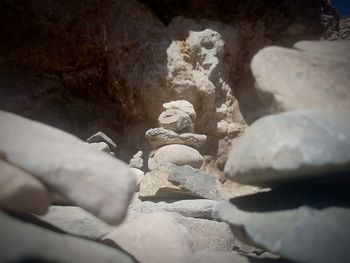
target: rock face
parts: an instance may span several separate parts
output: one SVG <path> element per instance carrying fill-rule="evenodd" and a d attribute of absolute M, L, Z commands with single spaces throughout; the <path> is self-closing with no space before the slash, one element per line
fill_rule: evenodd
<path fill-rule="evenodd" d="M 175 144 L 167 145 L 162 147 L 155 151 L 155 153 L 149 158 L 148 163 L 148 169 L 153 170 L 163 164 L 170 163 L 181 166 L 182 165 L 189 165 L 194 168 L 200 168 L 203 163 L 203 158 L 201 154 L 196 150 L 190 147 L 183 145 Z"/>
<path fill-rule="evenodd" d="M 268 107 L 273 111 L 277 112 L 295 109 L 310 108 L 326 108 L 330 109 L 339 108 L 343 108 L 350 109 L 350 91 L 349 87 L 350 77 L 350 42 L 346 41 L 326 42 L 328 41 L 314 42 L 304 42 L 295 43 L 294 49 L 289 49 L 278 47 L 269 47 L 262 50 L 253 58 L 251 65 L 252 71 L 255 78 L 257 90 L 261 93 L 261 97 Z"/>
<path fill-rule="evenodd" d="M 1 212 L 0 215 L 1 235 L 0 244 L 0 262 L 7 262 L 39 261 L 54 262 L 106 262 L 111 262 L 134 263 L 135 261 L 125 253 L 115 249 L 94 242 L 63 234 L 55 233 L 30 224 L 19 221 Z"/>
<path fill-rule="evenodd" d="M 7 209 L 11 211 L 25 213 L 25 212 L 39 214 L 45 214 L 51 202 L 50 196 L 44 185 L 33 176 L 22 170 L 0 159 L 0 207 L 3 209 Z"/>
<path fill-rule="evenodd" d="M 119 223 L 124 219 L 127 207 L 130 201 L 136 185 L 135 178 L 126 165 L 107 154 L 96 151 L 74 136 L 54 128 L 5 112 L 0 112 L 0 121 L 2 124 L 0 131 L 0 150 L 8 161 L 21 168 L 31 173 L 35 176 L 53 191 L 69 199 L 94 214 L 110 223 L 115 224 Z"/>
<path fill-rule="evenodd" d="M 240 183 L 260 185 L 272 185 L 276 183 L 283 183 L 288 181 L 315 178 L 324 178 L 328 176 L 332 176 L 350 169 L 350 120 L 348 111 L 315 110 L 298 110 L 265 117 L 259 120 L 252 125 L 246 134 L 243 135 L 235 146 L 230 155 L 225 167 L 225 176 L 228 178 Z"/>
<path fill-rule="evenodd" d="M 145 214 L 134 220 L 132 220 L 121 225 L 105 237 L 103 241 L 110 243 L 114 243 L 127 251 L 133 255 L 142 263 L 154 262 L 155 263 L 162 263 L 166 259 L 167 262 L 188 262 L 188 259 L 192 253 L 192 240 L 190 235 L 186 228 L 180 224 L 171 216 L 165 213 L 154 213 L 150 214 Z"/>

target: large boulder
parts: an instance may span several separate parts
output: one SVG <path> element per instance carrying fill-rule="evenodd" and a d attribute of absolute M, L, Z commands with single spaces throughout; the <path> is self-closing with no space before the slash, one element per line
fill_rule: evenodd
<path fill-rule="evenodd" d="M 298 110 L 264 117 L 255 122 L 243 136 L 239 140 L 231 152 L 225 167 L 225 176 L 230 179 L 240 183 L 258 185 L 270 185 L 299 180 L 307 180 L 311 178 L 323 178 L 328 177 L 337 178 L 337 174 L 342 174 L 346 176 L 346 171 L 350 171 L 350 123 L 349 112 L 345 110 L 328 110 L 315 109 L 311 110 Z"/>
<path fill-rule="evenodd" d="M 294 49 L 290 49 L 279 47 L 269 47 L 262 50 L 256 54 L 252 61 L 251 66 L 256 83 L 256 87 L 267 107 L 276 112 L 305 108 L 325 108 L 329 109 L 340 108 L 350 109 L 350 91 L 349 87 L 350 77 L 350 41 L 338 41 L 330 42 L 326 41 L 318 42 L 308 42 L 304 41 L 295 44 Z"/>
<path fill-rule="evenodd" d="M 106 153 L 96 151 L 84 142 L 74 136 L 52 127 L 5 112 L 0 112 L 0 151 L 9 162 L 31 173 L 53 191 L 67 198 L 78 205 L 110 223 L 115 224 L 120 223 L 125 217 L 127 208 L 134 192 L 136 184 L 134 176 L 126 165 Z"/>

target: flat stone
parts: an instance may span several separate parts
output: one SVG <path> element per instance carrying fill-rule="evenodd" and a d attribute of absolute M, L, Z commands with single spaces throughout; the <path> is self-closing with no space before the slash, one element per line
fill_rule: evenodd
<path fill-rule="evenodd" d="M 185 145 L 196 148 L 197 149 L 201 148 L 205 143 L 207 141 L 207 137 L 206 135 L 190 133 L 185 133 L 179 134 L 173 131 L 162 128 L 156 128 L 148 130 L 145 134 L 145 136 L 148 141 L 151 145 L 153 147 L 157 149 L 158 148 L 166 145 L 175 144 L 180 144 Z"/>
<path fill-rule="evenodd" d="M 102 132 L 97 132 L 97 133 L 88 138 L 86 141 L 90 143 L 97 143 L 102 142 L 106 143 L 113 152 L 116 150 L 117 146 L 113 140 L 105 134 Z"/>
<path fill-rule="evenodd" d="M 318 262 L 322 263 L 331 262 L 349 262 L 350 256 L 348 245 L 350 241 L 350 198 L 347 185 L 331 184 L 327 182 L 318 184 L 313 182 L 307 185 L 296 185 L 292 187 L 283 187 L 269 192 L 236 198 L 219 203 L 212 213 L 214 217 L 225 221 L 232 225 L 235 236 L 247 243 L 251 243 L 262 247 L 287 259 L 298 262 Z"/>
<path fill-rule="evenodd" d="M 349 87 L 350 77 L 350 41 L 303 41 L 295 44 L 295 48 L 291 49 L 279 47 L 268 47 L 263 49 L 256 54 L 253 59 L 251 65 L 257 88 L 265 105 L 273 112 L 278 112 L 296 109 L 315 108 L 332 109 L 343 108 L 350 109 L 350 91 Z"/>
<path fill-rule="evenodd" d="M 177 109 L 169 109 L 162 112 L 159 117 L 158 120 L 159 125 L 164 128 L 170 130 L 181 133 L 190 132 L 191 134 L 194 130 L 194 125 L 189 115 L 181 110 Z"/>
<path fill-rule="evenodd" d="M 0 112 L 0 150 L 9 162 L 34 175 L 52 191 L 61 195 L 95 215 L 112 224 L 120 223 L 126 215 L 127 208 L 135 190 L 136 180 L 128 166 L 110 155 L 102 152 L 97 152 L 84 142 L 72 135 L 52 127 L 5 112 Z"/>
<path fill-rule="evenodd" d="M 332 110 L 313 109 L 309 110 L 299 110 L 263 117 L 251 125 L 249 129 L 239 140 L 231 152 L 224 170 L 227 178 L 239 183 L 257 185 L 273 185 L 300 180 L 307 180 L 311 178 L 339 178 L 342 174 L 345 179 L 347 172 L 350 168 L 350 123 L 349 112 L 345 110 Z"/>
<path fill-rule="evenodd" d="M 178 101 L 173 101 L 166 103 L 163 104 L 163 106 L 166 110 L 169 109 L 178 109 L 186 113 L 190 116 L 192 120 L 195 120 L 196 118 L 196 113 L 192 104 L 189 102 L 185 100 L 176 100 Z"/>
<path fill-rule="evenodd" d="M 110 149 L 107 143 L 101 142 L 97 142 L 95 143 L 89 143 L 88 145 L 94 149 L 98 151 L 102 151 L 105 152 L 110 153 Z"/>
<path fill-rule="evenodd" d="M 45 186 L 33 176 L 26 172 L 0 159 L 0 208 L 9 210 L 14 212 L 27 213 L 42 214 L 46 213 L 51 202 L 50 195 Z"/>
<path fill-rule="evenodd" d="M 1 237 L 0 242 L 0 261 L 5 262 L 89 262 L 93 263 L 98 262 L 113 262 L 130 263 L 135 262 L 132 258 L 122 251 L 91 241 L 64 234 L 56 233 L 39 227 L 32 224 L 20 221 L 4 213 L 0 212 Z"/>
<path fill-rule="evenodd" d="M 177 144 L 173 144 L 171 145 L 167 145 L 160 148 L 155 151 L 153 155 L 151 155 L 148 161 L 148 169 L 152 170 L 163 164 L 170 163 L 181 166 L 184 165 L 189 165 L 194 168 L 200 168 L 203 163 L 203 158 L 201 154 L 197 150 L 192 148 L 188 146 Z"/>
<path fill-rule="evenodd" d="M 67 233 L 77 236 L 85 238 L 94 240 L 98 240 L 107 234 L 112 231 L 112 227 L 107 224 L 79 207 L 69 206 L 51 206 L 47 214 L 39 217 L 42 220 L 58 228 Z"/>
<path fill-rule="evenodd" d="M 167 213 L 153 213 L 151 214 L 144 214 L 133 220 L 128 221 L 122 224 L 104 238 L 104 242 L 108 242 L 110 244 L 116 244 L 134 256 L 141 262 L 163 263 L 165 261 L 170 263 L 187 262 L 192 253 L 192 241 L 191 236 L 187 229 L 176 221 L 172 216 Z"/>

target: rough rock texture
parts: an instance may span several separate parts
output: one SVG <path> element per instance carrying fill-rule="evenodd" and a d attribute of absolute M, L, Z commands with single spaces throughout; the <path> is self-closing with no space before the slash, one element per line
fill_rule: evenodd
<path fill-rule="evenodd" d="M 161 113 L 158 119 L 158 122 L 160 126 L 166 129 L 181 133 L 189 132 L 193 132 L 194 130 L 194 125 L 189 115 L 181 110 L 177 109 L 167 109 Z"/>
<path fill-rule="evenodd" d="M 241 183 L 259 185 L 266 185 L 282 183 L 295 180 L 308 180 L 311 178 L 326 178 L 327 176 L 336 178 L 338 174 L 344 172 L 344 178 L 346 178 L 346 173 L 350 168 L 350 123 L 349 112 L 346 110 L 328 110 L 315 109 L 311 110 L 298 110 L 265 117 L 255 122 L 241 138 L 235 146 L 230 155 L 225 167 L 225 176 L 234 181 Z"/>
<path fill-rule="evenodd" d="M 32 224 L 22 222 L 1 212 L 0 213 L 1 236 L 0 243 L 0 262 L 26 262 L 31 261 L 38 262 L 92 262 L 112 262 L 131 263 L 136 262 L 124 252 L 94 242 L 63 234 L 55 233 L 45 229 L 35 226 Z"/>
<path fill-rule="evenodd" d="M 344 40 L 332 42 L 327 41 L 299 42 L 294 45 L 294 49 L 289 49 L 278 47 L 268 47 L 258 52 L 254 57 L 251 65 L 257 88 L 261 94 L 261 98 L 271 110 L 276 112 L 305 108 L 345 108 L 350 109 L 350 91 L 349 87 L 350 77 L 350 42 Z"/>
<path fill-rule="evenodd" d="M 133 255 L 142 263 L 163 263 L 164 261 L 177 263 L 182 262 L 186 263 L 192 252 L 192 241 L 191 236 L 185 227 L 180 224 L 170 215 L 166 213 L 153 213 L 151 214 L 144 214 L 134 220 L 129 221 L 122 224 L 104 238 L 104 242 L 114 243 L 127 251 Z"/>
<path fill-rule="evenodd" d="M 22 170 L 0 159 L 0 207 L 3 209 L 7 209 L 11 211 L 25 213 L 25 212 L 38 214 L 42 214 L 46 213 L 51 202 L 50 195 L 45 186 L 33 176 Z"/>
<path fill-rule="evenodd" d="M 350 254 L 348 247 L 350 240 L 350 220 L 349 197 L 347 185 L 332 184 L 328 182 L 319 184 L 313 183 L 306 185 L 297 185 L 293 187 L 276 189 L 266 193 L 261 193 L 249 196 L 235 198 L 221 203 L 214 209 L 213 216 L 232 224 L 235 236 L 247 242 L 252 242 L 284 257 L 293 261 L 302 262 L 331 262 L 336 258 L 336 262 L 349 262 Z"/>
<path fill-rule="evenodd" d="M 145 134 L 145 136 L 148 141 L 151 145 L 153 147 L 157 149 L 158 148 L 166 145 L 173 144 L 181 144 L 185 145 L 199 149 L 200 148 L 204 145 L 207 140 L 207 136 L 205 135 L 190 133 L 185 133 L 179 134 L 173 131 L 162 128 L 155 128 L 148 130 Z"/>
<path fill-rule="evenodd" d="M 181 166 L 184 165 L 189 165 L 194 168 L 200 168 L 203 163 L 203 158 L 201 154 L 196 150 L 188 146 L 184 145 L 176 144 L 168 145 L 162 147 L 158 149 L 149 157 L 148 163 L 148 167 L 151 171 L 163 164 L 170 163 Z"/>
<path fill-rule="evenodd" d="M 70 206 L 51 206 L 47 214 L 40 216 L 40 219 L 54 226 L 67 233 L 81 237 L 96 240 L 100 239 L 111 231 L 112 231 L 112 227 L 108 225 L 104 222 L 95 217 L 89 213 L 78 207 Z"/>
<path fill-rule="evenodd" d="M 0 151 L 9 162 L 31 173 L 53 191 L 67 198 L 78 205 L 110 223 L 116 224 L 121 222 L 125 217 L 126 211 L 135 189 L 136 181 L 134 176 L 125 164 L 105 153 L 96 151 L 84 142 L 73 136 L 55 128 L 5 112 L 0 112 Z"/>
<path fill-rule="evenodd" d="M 196 113 L 194 109 L 192 104 L 185 100 L 176 100 L 178 101 L 173 101 L 166 103 L 163 104 L 163 108 L 168 109 L 178 109 L 186 113 L 190 116 L 193 121 L 196 119 Z"/>

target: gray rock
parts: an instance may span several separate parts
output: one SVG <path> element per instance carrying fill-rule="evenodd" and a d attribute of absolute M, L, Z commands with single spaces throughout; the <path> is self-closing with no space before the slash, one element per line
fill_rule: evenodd
<path fill-rule="evenodd" d="M 170 263 L 187 262 L 192 253 L 192 241 L 191 236 L 185 227 L 178 223 L 172 216 L 167 213 L 154 213 L 150 214 L 144 214 L 133 220 L 128 221 L 122 224 L 104 238 L 104 242 L 114 243 L 133 255 L 142 263 L 145 262 L 162 263 L 165 261 Z"/>
<path fill-rule="evenodd" d="M 350 243 L 350 207 L 348 190 L 346 185 L 342 186 L 336 184 L 332 185 L 328 183 L 318 184 L 312 183 L 304 186 L 297 185 L 292 188 L 282 188 L 268 192 L 233 199 L 219 203 L 212 213 L 214 217 L 225 221 L 232 225 L 236 237 L 247 242 L 261 246 L 270 251 L 276 253 L 289 260 L 300 262 L 318 262 L 322 263 L 331 262 L 350 262 L 350 253 L 348 247 Z"/>
<path fill-rule="evenodd" d="M 164 128 L 170 130 L 181 133 L 188 132 L 192 133 L 194 130 L 194 125 L 189 115 L 181 110 L 177 109 L 169 109 L 162 112 L 159 117 L 158 120 L 159 125 Z"/>
<path fill-rule="evenodd" d="M 202 147 L 205 143 L 207 139 L 207 136 L 205 135 L 200 134 L 188 133 L 179 134 L 173 131 L 162 128 L 155 128 L 148 130 L 145 134 L 145 136 L 148 141 L 151 145 L 153 147 L 157 149 L 158 148 L 166 145 L 173 144 L 181 144 L 196 148 L 198 149 Z"/>
<path fill-rule="evenodd" d="M 132 156 L 134 157 L 130 160 L 129 165 L 132 168 L 142 169 L 143 167 L 143 160 L 142 155 L 143 157 L 143 153 L 142 151 L 138 151 L 135 155 Z"/>
<path fill-rule="evenodd" d="M 117 147 L 117 146 L 114 141 L 105 134 L 102 132 L 97 132 L 97 133 L 88 138 L 86 141 L 90 143 L 97 143 L 102 142 L 106 143 L 113 152 L 115 152 Z"/>
<path fill-rule="evenodd" d="M 110 149 L 107 143 L 101 142 L 97 142 L 95 143 L 89 143 L 88 145 L 94 149 L 98 151 L 102 151 L 105 152 L 110 153 Z"/>
<path fill-rule="evenodd" d="M 168 145 L 162 147 L 158 149 L 149 157 L 148 162 L 148 169 L 152 170 L 163 164 L 170 163 L 181 166 L 184 165 L 189 165 L 195 168 L 200 168 L 203 163 L 203 158 L 201 154 L 196 150 L 188 146 L 184 145 L 176 144 Z"/>
<path fill-rule="evenodd" d="M 143 171 L 137 168 L 131 167 L 130 169 L 132 173 L 136 176 L 137 180 L 137 188 L 136 190 L 140 189 L 139 188 L 139 186 L 145 174 Z"/>
<path fill-rule="evenodd" d="M 29 212 L 27 213 L 45 214 L 51 202 L 50 195 L 45 186 L 33 176 L 22 170 L 0 159 L 0 208 L 16 212 L 24 213 Z"/>
<path fill-rule="evenodd" d="M 294 180 L 300 180 L 312 178 L 325 178 L 350 169 L 350 120 L 348 111 L 336 111 L 328 110 L 314 109 L 312 110 L 298 110 L 271 116 L 267 116 L 256 121 L 240 139 L 231 152 L 225 167 L 225 176 L 230 179 L 240 183 L 258 185 L 269 185 L 278 184 Z"/>
<path fill-rule="evenodd" d="M 25 262 L 29 261 L 54 262 L 106 262 L 120 262 L 131 263 L 135 261 L 125 253 L 113 248 L 99 244 L 95 242 L 63 234 L 55 233 L 31 224 L 22 222 L 4 213 L 0 212 L 1 237 L 0 242 L 0 262 Z"/>
<path fill-rule="evenodd" d="M 108 222 L 114 224 L 120 223 L 125 217 L 127 208 L 135 190 L 136 182 L 134 175 L 130 171 L 128 166 L 108 154 L 96 151 L 74 136 L 52 127 L 5 112 L 0 112 L 0 150 L 8 161 L 32 174 L 45 184 L 50 190 L 63 196 L 90 212 Z"/>
<path fill-rule="evenodd" d="M 129 210 L 145 213 L 160 212 L 160 211 L 169 212 L 174 212 L 187 217 L 199 218 L 210 219 L 212 218 L 212 211 L 218 202 L 213 200 L 199 199 L 192 199 L 190 200 L 183 200 L 171 202 L 166 202 L 162 201 L 156 202 L 146 201 L 139 203 L 133 204 L 129 206 Z"/>
<path fill-rule="evenodd" d="M 168 181 L 172 182 L 172 183 L 188 190 L 203 198 L 216 200 L 217 199 L 222 199 L 217 189 L 216 182 L 216 177 L 212 175 L 203 172 L 197 169 L 195 169 L 187 165 L 183 166 L 177 166 L 173 164 L 168 164 L 168 167 L 170 167 L 171 172 L 168 177 Z"/>
<path fill-rule="evenodd" d="M 111 231 L 112 231 L 112 227 L 107 224 L 101 220 L 95 217 L 81 208 L 72 206 L 51 206 L 47 214 L 39 217 L 42 220 L 62 230 L 63 231 L 73 235 L 94 240 L 98 240 L 100 239 Z"/>
<path fill-rule="evenodd" d="M 186 113 L 190 116 L 193 121 L 196 119 L 196 113 L 192 104 L 189 102 L 185 100 L 176 100 L 178 101 L 173 101 L 166 103 L 163 104 L 163 106 L 166 110 L 169 109 L 178 109 Z"/>
<path fill-rule="evenodd" d="M 251 64 L 252 71 L 256 82 L 256 87 L 260 93 L 262 99 L 268 108 L 275 112 L 286 111 L 294 109 L 309 108 L 325 108 L 329 109 L 342 108 L 350 109 L 350 91 L 349 87 L 350 77 L 350 41 L 340 41 L 308 42 L 304 41 L 296 44 L 294 49 L 290 49 L 278 47 L 268 47 L 258 52 L 254 57 Z"/>

